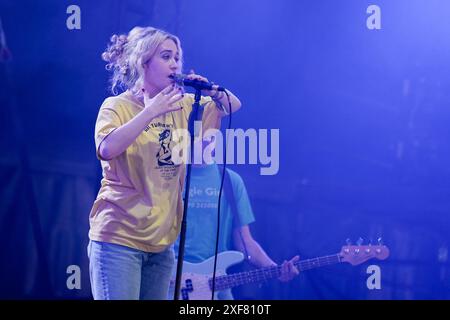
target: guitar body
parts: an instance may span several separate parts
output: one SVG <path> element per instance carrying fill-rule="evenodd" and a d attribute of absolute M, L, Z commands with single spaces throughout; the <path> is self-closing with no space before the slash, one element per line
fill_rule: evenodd
<path fill-rule="evenodd" d="M 214 256 L 200 263 L 183 262 L 183 273 L 181 279 L 179 300 L 211 300 L 211 295 L 212 291 L 209 282 L 212 277 L 214 265 Z M 244 257 L 242 253 L 237 251 L 227 251 L 218 254 L 217 259 L 216 276 L 225 275 L 228 268 L 243 261 Z M 169 293 L 169 299 L 173 299 L 176 275 L 176 268 L 175 266 L 172 278 Z M 215 299 L 218 299 L 217 295 L 219 291 L 215 291 Z"/>
<path fill-rule="evenodd" d="M 242 253 L 237 251 L 227 251 L 219 254 L 217 258 L 216 279 L 215 295 L 214 299 L 218 300 L 218 292 L 248 283 L 256 283 L 265 281 L 269 279 L 279 277 L 282 273 L 281 266 L 273 266 L 257 269 L 247 272 L 243 272 L 227 275 L 226 272 L 229 267 L 243 261 L 244 257 Z M 374 258 L 380 260 L 386 259 L 389 255 L 389 249 L 383 245 L 359 245 L 355 246 L 350 245 L 342 247 L 340 252 L 336 254 L 309 259 L 294 262 L 299 271 L 303 271 L 337 263 L 346 262 L 354 266 Z M 210 300 L 212 292 L 211 283 L 214 264 L 214 256 L 200 263 L 194 263 L 184 262 L 181 280 L 179 300 Z M 173 299 L 176 274 L 175 268 L 170 285 L 169 294 L 169 299 Z"/>

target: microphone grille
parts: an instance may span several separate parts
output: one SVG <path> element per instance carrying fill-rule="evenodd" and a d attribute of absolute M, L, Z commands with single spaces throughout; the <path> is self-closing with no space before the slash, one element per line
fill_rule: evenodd
<path fill-rule="evenodd" d="M 182 74 L 173 74 L 169 76 L 169 77 L 173 80 L 178 84 L 182 85 L 184 80 L 186 77 L 186 75 Z"/>

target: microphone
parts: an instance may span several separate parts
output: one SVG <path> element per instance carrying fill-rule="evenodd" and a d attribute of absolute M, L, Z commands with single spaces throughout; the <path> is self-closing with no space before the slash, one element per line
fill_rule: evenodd
<path fill-rule="evenodd" d="M 198 90 L 210 90 L 225 91 L 225 88 L 221 87 L 210 82 L 203 81 L 195 79 L 191 79 L 187 78 L 189 76 L 185 74 L 173 74 L 168 77 L 178 84 L 184 86 L 188 86 Z"/>

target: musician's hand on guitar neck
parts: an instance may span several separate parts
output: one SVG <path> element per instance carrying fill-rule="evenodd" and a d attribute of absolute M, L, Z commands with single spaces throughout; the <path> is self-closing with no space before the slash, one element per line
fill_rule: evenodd
<path fill-rule="evenodd" d="M 299 256 L 295 256 L 289 261 L 285 260 L 281 266 L 281 275 L 278 279 L 283 282 L 286 282 L 291 280 L 296 276 L 300 273 L 299 272 L 297 268 L 294 264 L 295 262 L 299 261 Z"/>

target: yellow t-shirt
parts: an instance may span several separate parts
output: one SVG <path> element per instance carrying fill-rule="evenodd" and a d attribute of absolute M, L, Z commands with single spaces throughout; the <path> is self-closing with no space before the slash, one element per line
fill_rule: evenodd
<path fill-rule="evenodd" d="M 192 94 L 188 94 L 178 103 L 184 108 L 178 111 L 167 113 L 152 120 L 147 127 L 123 153 L 107 162 L 100 157 L 103 175 L 99 192 L 90 213 L 90 227 L 89 236 L 91 240 L 120 244 L 148 252 L 160 252 L 175 241 L 180 231 L 183 209 L 182 196 L 185 174 L 185 164 L 174 164 L 171 158 L 172 143 L 170 142 L 173 130 L 187 128 L 188 120 L 194 98 Z M 99 145 L 110 133 L 136 116 L 144 107 L 123 93 L 117 96 L 106 98 L 100 109 L 95 128 L 95 141 L 98 156 Z M 208 97 L 202 97 L 200 104 L 204 107 L 202 118 L 202 126 L 204 131 L 210 128 L 220 129 L 220 119 L 225 113 Z"/>

